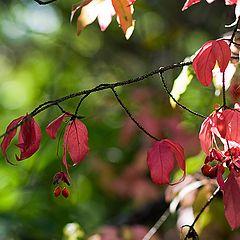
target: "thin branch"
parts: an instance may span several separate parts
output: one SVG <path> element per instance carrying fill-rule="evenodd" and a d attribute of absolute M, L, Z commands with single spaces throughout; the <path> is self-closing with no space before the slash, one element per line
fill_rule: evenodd
<path fill-rule="evenodd" d="M 46 1 L 37 0 L 33 0 L 40 5 L 46 5 L 54 2 L 58 0 L 51 0 L 44 2 Z"/>
<path fill-rule="evenodd" d="M 186 225 L 182 227 L 189 227 L 188 233 L 186 235 L 184 239 L 185 240 L 192 238 L 192 234 L 193 232 L 196 233 L 195 229 L 194 228 L 195 225 L 199 219 L 202 214 L 205 210 L 210 204 L 217 195 L 221 190 L 220 191 L 220 187 L 218 187 L 218 189 L 217 187 L 211 196 L 205 204 L 197 215 L 195 219 L 192 224 L 193 225 Z"/>
<path fill-rule="evenodd" d="M 26 121 L 47 109 L 62 102 L 84 95 L 88 95 L 94 92 L 99 92 L 107 89 L 111 89 L 122 86 L 125 86 L 137 83 L 157 74 L 162 73 L 166 71 L 185 66 L 191 65 L 193 63 L 191 62 L 180 62 L 182 63 L 177 63 L 170 65 L 161 67 L 146 74 L 135 78 L 124 81 L 112 83 L 113 84 L 101 84 L 93 88 L 85 90 L 70 94 L 52 101 L 47 101 L 41 104 L 37 107 L 26 117 L 14 127 L 10 129 L 6 132 L 0 135 L 0 139 L 6 135 L 23 124 Z M 205 116 L 198 115 L 194 112 L 192 111 L 188 111 L 198 116 L 204 117 Z M 185 107 L 179 103 L 175 100 L 177 104 L 183 107 Z"/>
<path fill-rule="evenodd" d="M 174 102 L 179 106 L 190 113 L 202 118 L 206 118 L 207 117 L 197 112 L 193 111 L 177 101 L 170 92 L 164 80 L 163 74 L 162 70 L 159 74 L 161 80 L 165 90 L 169 96 L 170 97 L 171 97 Z"/>
<path fill-rule="evenodd" d="M 78 113 L 78 111 L 81 105 L 85 98 L 86 99 L 90 94 L 91 93 L 84 95 L 80 100 L 75 111 L 75 115 L 79 114 Z"/>
<path fill-rule="evenodd" d="M 141 125 L 140 124 L 133 116 L 129 111 L 128 109 L 121 100 L 118 95 L 114 88 L 111 89 L 115 96 L 118 102 L 125 111 L 129 117 L 137 126 L 137 127 L 141 130 L 147 135 L 153 139 L 157 141 L 161 140 L 159 139 L 158 138 L 154 136 L 150 133 Z"/>

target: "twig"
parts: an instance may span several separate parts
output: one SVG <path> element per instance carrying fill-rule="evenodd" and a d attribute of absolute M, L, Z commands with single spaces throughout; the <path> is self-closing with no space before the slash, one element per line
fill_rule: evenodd
<path fill-rule="evenodd" d="M 108 89 L 113 89 L 117 87 L 124 86 L 140 82 L 150 77 L 160 73 L 162 74 L 163 72 L 177 68 L 193 64 L 191 63 L 193 62 L 180 62 L 182 63 L 177 63 L 170 65 L 161 67 L 146 74 L 135 78 L 124 81 L 112 83 L 113 84 L 101 84 L 93 88 L 85 90 L 70 94 L 52 101 L 47 101 L 41 104 L 37 107 L 26 117 L 20 122 L 8 131 L 0 135 L 0 139 L 6 135 L 23 124 L 26 121 L 47 109 L 62 102 L 84 95 L 88 95 L 94 92 L 99 92 Z M 175 102 L 183 108 L 187 110 L 191 113 L 198 116 L 206 118 L 203 115 L 195 113 L 183 105 L 179 103 L 175 100 Z M 167 90 L 169 95 L 169 92 L 166 87 L 166 89 Z"/>
<path fill-rule="evenodd" d="M 150 133 L 141 125 L 140 124 L 133 116 L 129 111 L 128 109 L 121 100 L 118 95 L 114 88 L 111 89 L 115 96 L 118 102 L 125 111 L 129 117 L 137 126 L 137 127 L 141 130 L 147 135 L 153 139 L 157 141 L 161 140 L 159 139 L 158 138 L 154 136 Z"/>
<path fill-rule="evenodd" d="M 160 73 L 159 71 L 159 75 L 165 90 L 169 96 L 170 97 L 171 97 L 174 102 L 182 108 L 187 111 L 197 116 L 202 118 L 206 118 L 207 117 L 197 112 L 193 111 L 177 101 L 170 92 L 164 80 L 163 74 L 162 70 Z"/>
<path fill-rule="evenodd" d="M 45 2 L 40 0 L 33 0 L 40 5 L 46 5 L 54 2 L 58 0 L 50 0 Z"/>

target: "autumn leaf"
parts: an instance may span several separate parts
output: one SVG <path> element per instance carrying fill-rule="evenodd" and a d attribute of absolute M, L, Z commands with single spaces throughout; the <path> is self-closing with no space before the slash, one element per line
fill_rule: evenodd
<path fill-rule="evenodd" d="M 65 113 L 61 115 L 56 119 L 54 120 L 47 126 L 46 131 L 50 138 L 55 139 L 56 139 L 56 135 L 58 130 L 59 129 L 62 122 L 63 122 L 64 118 L 68 116 L 68 117 L 71 115 L 69 115 Z"/>
<path fill-rule="evenodd" d="M 18 138 L 18 144 L 15 145 L 20 148 L 20 157 L 16 156 L 17 161 L 23 160 L 30 157 L 39 149 L 41 137 L 41 133 L 40 128 L 34 118 L 29 118 L 23 122 L 20 128 L 20 130 Z M 16 134 L 17 130 L 18 129 L 13 129 L 15 130 L 10 131 L 3 139 L 1 146 L 2 151 L 7 161 L 9 161 L 6 152 L 12 140 Z M 20 121 L 25 120 L 23 119 L 29 116 L 27 114 L 25 117 L 23 116 L 13 120 L 8 126 L 6 132 L 15 127 Z"/>
<path fill-rule="evenodd" d="M 136 0 L 85 0 L 77 4 L 73 5 L 71 15 L 71 22 L 76 12 L 80 12 L 77 22 L 77 33 L 80 34 L 83 29 L 88 25 L 92 23 L 97 19 L 100 27 L 101 31 L 105 31 L 111 22 L 114 15 L 116 15 L 119 23 L 122 29 L 125 34 L 126 39 L 129 39 L 134 29 L 134 25 L 135 21 L 132 18 L 133 8 L 133 4 Z"/>
<path fill-rule="evenodd" d="M 132 18 L 133 8 L 132 4 L 129 3 L 132 1 L 126 0 L 112 0 L 112 2 L 114 9 L 115 9 L 118 21 L 122 29 L 125 34 L 126 39 L 129 39 L 133 33 L 135 22 Z"/>
<path fill-rule="evenodd" d="M 64 145 L 66 145 L 67 149 L 72 160 L 74 165 L 78 164 L 81 160 L 82 161 L 88 152 L 88 132 L 86 127 L 80 120 L 76 119 L 75 119 L 66 127 L 64 137 Z"/>
<path fill-rule="evenodd" d="M 197 77 L 201 84 L 205 86 L 209 86 L 211 84 L 213 76 L 212 70 L 214 69 L 217 60 L 221 72 L 224 72 L 227 67 L 228 64 L 231 56 L 231 51 L 227 43 L 223 40 L 213 40 L 205 43 L 199 51 L 193 61 L 193 67 Z"/>
<path fill-rule="evenodd" d="M 215 127 L 215 117 L 216 119 L 215 112 L 205 119 L 201 126 L 200 132 L 199 133 L 199 137 L 202 150 L 208 155 L 209 154 L 209 150 L 212 144 L 213 135 L 212 128 Z"/>
<path fill-rule="evenodd" d="M 10 130 L 15 127 L 16 127 L 16 126 L 23 118 L 23 116 L 22 116 L 18 118 L 13 120 L 7 127 L 6 132 L 10 132 L 9 133 L 5 135 L 1 144 L 1 148 L 4 156 L 7 161 L 9 162 L 6 152 L 12 140 L 16 134 L 17 130 L 17 128 L 11 131 Z"/>
<path fill-rule="evenodd" d="M 183 171 L 183 176 L 177 183 L 185 179 L 185 162 L 184 151 L 182 147 L 178 144 L 170 140 L 166 139 L 165 139 L 155 143 L 152 147 L 148 152 L 147 157 L 147 163 L 150 170 L 151 177 L 153 182 L 157 184 L 177 184 L 175 183 L 170 183 L 170 176 L 171 172 L 175 169 L 176 163 Z"/>
<path fill-rule="evenodd" d="M 229 141 L 233 141 L 239 143 L 240 145 L 240 131 L 239 133 L 240 125 L 240 113 L 238 109 L 234 110 L 229 109 L 225 110 L 219 115 L 219 116 L 217 120 L 217 127 L 221 137 Z"/>
<path fill-rule="evenodd" d="M 223 189 L 223 198 L 225 214 L 227 220 L 232 229 L 236 229 L 236 228 L 240 227 L 240 217 L 239 219 L 240 211 L 240 206 L 239 202 L 240 196 L 240 175 L 234 170 L 232 170 L 229 175 L 227 180 L 224 184 Z"/>
<path fill-rule="evenodd" d="M 187 9 L 191 6 L 200 2 L 202 0 L 187 0 L 184 5 L 182 9 L 182 11 L 183 11 Z"/>
<path fill-rule="evenodd" d="M 81 160 L 82 161 L 88 152 L 88 131 L 85 125 L 79 120 L 75 118 L 74 119 L 70 119 L 70 123 L 66 126 L 64 134 L 63 147 L 63 162 L 68 172 L 67 155 L 67 151 L 68 151 L 74 165 L 78 164 Z M 55 139 L 56 137 L 57 132 L 60 127 L 61 124 L 66 117 L 72 118 L 71 114 L 70 113 L 68 114 L 64 113 L 54 120 L 47 126 L 46 131 L 50 138 Z"/>
<path fill-rule="evenodd" d="M 200 2 L 202 0 L 187 0 L 182 9 L 182 11 L 186 10 L 187 9 L 191 6 Z M 215 1 L 216 0 L 206 0 L 209 4 Z"/>

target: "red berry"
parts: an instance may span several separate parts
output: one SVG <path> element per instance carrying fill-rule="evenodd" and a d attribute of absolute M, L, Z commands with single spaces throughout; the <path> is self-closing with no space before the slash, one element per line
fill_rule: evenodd
<path fill-rule="evenodd" d="M 65 186 L 62 191 L 62 195 L 66 198 L 68 198 L 69 194 L 69 192 L 67 188 Z"/>
<path fill-rule="evenodd" d="M 210 178 L 215 178 L 217 175 L 218 166 L 217 165 L 213 167 L 207 164 L 204 164 L 202 168 L 201 169 L 201 170 L 203 174 L 204 175 Z"/>
<path fill-rule="evenodd" d="M 54 196 L 57 197 L 61 194 L 61 190 L 62 191 L 60 186 L 57 186 L 54 191 Z"/>
<path fill-rule="evenodd" d="M 206 164 L 204 164 L 201 169 L 202 172 L 204 176 L 205 176 L 209 177 L 211 168 L 212 168 L 210 165 Z"/>

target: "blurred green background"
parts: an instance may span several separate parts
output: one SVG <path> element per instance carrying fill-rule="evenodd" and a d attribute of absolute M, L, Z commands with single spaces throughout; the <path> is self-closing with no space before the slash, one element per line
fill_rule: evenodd
<path fill-rule="evenodd" d="M 76 34 L 76 16 L 72 24 L 69 23 L 71 8 L 75 1 L 59 0 L 50 5 L 42 6 L 33 1 L 27 0 L 9 1 L 0 1 L 0 113 L 1 119 L 0 130 L 2 134 L 11 120 L 30 112 L 41 103 L 85 89 L 91 88 L 99 84 L 125 80 L 139 76 L 159 67 L 181 61 L 190 56 L 204 43 L 208 40 L 217 38 L 227 30 L 223 26 L 234 21 L 234 8 L 224 6 L 223 1 L 217 1 L 210 5 L 204 1 L 184 12 L 180 12 L 185 1 L 173 0 L 169 1 L 159 0 L 138 0 L 135 5 L 134 19 L 136 20 L 136 27 L 130 40 L 126 41 L 114 17 L 108 29 L 103 33 L 96 22 L 86 28 L 78 38 Z M 105 239 L 141 239 L 161 214 L 166 205 L 163 200 L 165 187 L 155 185 L 151 182 L 146 163 L 146 153 L 153 141 L 136 129 L 135 125 L 128 119 L 109 90 L 90 95 L 81 107 L 79 113 L 85 117 L 83 121 L 89 129 L 89 143 L 90 151 L 85 160 L 77 166 L 70 168 L 71 183 L 69 199 L 54 198 L 53 193 L 52 177 L 61 167 L 57 154 L 57 141 L 50 140 L 45 133 L 46 125 L 62 113 L 55 106 L 35 117 L 42 129 L 42 138 L 40 150 L 29 159 L 18 163 L 14 159 L 17 150 L 13 143 L 8 151 L 8 156 L 17 166 L 12 166 L 6 163 L 2 155 L 0 165 L 0 239 L 34 239 L 38 240 L 57 239 L 86 239 L 93 235 L 92 240 Z M 120 96 L 133 114 L 146 129 L 160 138 L 170 138 L 184 145 L 187 158 L 193 156 L 188 162 L 189 173 L 198 172 L 204 157 L 195 157 L 200 151 L 197 135 L 202 120 L 178 108 L 172 110 L 168 97 L 162 87 L 159 76 L 148 79 L 141 83 L 116 89 Z M 213 110 L 213 105 L 221 100 L 214 96 L 214 87 L 204 88 L 194 78 L 180 101 L 190 108 L 207 115 Z M 221 200 L 216 201 L 215 208 L 222 213 L 218 218 L 221 227 L 214 227 L 215 235 L 207 239 L 230 239 L 230 229 L 225 222 Z M 159 239 L 178 239 L 176 228 L 176 215 L 169 218 L 159 232 Z M 74 111 L 80 99 L 72 99 L 60 105 L 68 111 Z M 170 88 L 180 69 L 165 73 L 166 82 Z M 209 219 L 215 219 L 216 211 L 208 212 Z M 211 225 L 214 220 L 209 220 L 206 225 Z"/>

